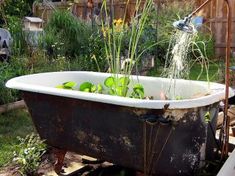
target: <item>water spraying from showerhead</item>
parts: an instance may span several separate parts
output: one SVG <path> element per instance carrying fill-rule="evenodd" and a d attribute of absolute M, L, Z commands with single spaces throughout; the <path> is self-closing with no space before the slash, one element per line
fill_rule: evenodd
<path fill-rule="evenodd" d="M 182 20 L 175 21 L 173 24 L 174 27 L 179 30 L 192 34 L 196 32 L 195 28 L 194 27 L 190 22 L 191 22 L 191 17 L 193 16 L 189 15 L 190 16 L 186 17 Z"/>

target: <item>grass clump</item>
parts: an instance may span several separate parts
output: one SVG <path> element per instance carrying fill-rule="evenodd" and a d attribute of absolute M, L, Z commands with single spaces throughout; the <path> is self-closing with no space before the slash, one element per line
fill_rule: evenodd
<path fill-rule="evenodd" d="M 16 110 L 11 112 L 3 114 L 0 115 L 0 168 L 6 165 L 13 160 L 13 151 L 15 151 L 17 147 L 18 143 L 17 142 L 17 136 L 24 137 L 28 134 L 29 134 L 36 130 L 34 130 L 32 122 L 27 111 L 23 110 Z"/>

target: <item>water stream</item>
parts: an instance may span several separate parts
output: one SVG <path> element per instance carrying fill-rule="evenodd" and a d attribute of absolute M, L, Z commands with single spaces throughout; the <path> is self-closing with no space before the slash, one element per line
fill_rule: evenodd
<path fill-rule="evenodd" d="M 171 80 L 170 86 L 165 90 L 165 94 L 168 99 L 175 99 L 179 98 L 179 95 L 177 95 L 176 90 L 176 85 L 177 79 L 181 79 L 188 78 L 189 74 L 189 58 L 190 46 L 193 41 L 194 37 L 194 34 L 189 33 L 177 30 L 172 36 L 171 38 L 166 57 L 165 66 L 163 72 L 161 76 L 163 77 L 170 78 Z"/>

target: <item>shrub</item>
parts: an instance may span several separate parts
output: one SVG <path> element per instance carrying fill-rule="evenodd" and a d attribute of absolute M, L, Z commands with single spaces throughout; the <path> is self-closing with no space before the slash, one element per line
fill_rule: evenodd
<path fill-rule="evenodd" d="M 6 26 L 5 27 L 11 34 L 11 36 L 13 40 L 13 42 L 11 46 L 11 51 L 12 55 L 17 56 L 21 56 L 28 52 L 28 47 L 25 39 L 25 35 L 22 29 L 22 19 L 19 18 L 14 16 L 8 16 L 7 19 L 8 22 Z"/>
<path fill-rule="evenodd" d="M 49 21 L 45 29 L 45 34 L 42 38 L 42 46 L 46 49 L 48 53 L 52 58 L 56 58 L 58 56 L 63 56 L 80 64 L 80 70 L 89 70 L 98 71 L 97 64 L 99 62 L 99 67 L 103 72 L 105 68 L 103 41 L 100 34 L 98 26 L 92 26 L 91 24 L 84 22 L 77 18 L 73 16 L 70 12 L 66 11 L 58 11 L 60 10 L 54 12 Z M 93 59 L 96 58 L 96 61 Z"/>
<path fill-rule="evenodd" d="M 23 31 L 22 30 L 22 18 L 25 16 L 30 15 L 31 7 L 33 3 L 33 0 L 16 0 L 18 1 L 12 0 L 5 0 L 1 3 L 0 8 L 0 27 L 2 27 L 8 29 L 13 39 L 13 45 L 11 46 L 12 52 L 15 55 L 21 55 L 27 51 L 27 47 Z"/>
<path fill-rule="evenodd" d="M 19 171 L 22 175 L 35 175 L 35 172 L 38 168 L 40 164 L 42 155 L 46 152 L 46 145 L 44 144 L 44 140 L 41 140 L 39 136 L 33 133 L 31 135 L 27 135 L 25 138 L 18 137 L 19 142 L 20 142 L 17 148 L 17 151 L 14 151 L 14 157 L 13 161 L 18 164 L 20 168 Z"/>
<path fill-rule="evenodd" d="M 9 89 L 5 87 L 5 83 L 10 79 L 14 77 L 21 76 L 27 74 L 52 71 L 59 71 L 70 70 L 70 64 L 69 60 L 64 57 L 60 57 L 54 58 L 51 59 L 47 57 L 44 51 L 38 49 L 33 52 L 30 57 L 23 56 L 19 57 L 13 57 L 8 61 L 10 62 L 0 62 L 0 105 L 16 101 L 21 99 L 21 95 L 19 91 L 13 89 Z"/>
<path fill-rule="evenodd" d="M 4 0 L 4 2 L 2 2 L 2 6 L 1 9 L 2 13 L 0 13 L 0 17 L 1 19 L 7 16 L 14 16 L 19 18 L 23 18 L 25 16 L 30 14 L 31 9 L 33 2 L 33 0 Z"/>
<path fill-rule="evenodd" d="M 3 104 L 15 101 L 20 99 L 20 95 L 19 91 L 13 89 L 9 89 L 5 87 L 5 85 L 6 81 L 14 77 L 22 75 L 29 73 L 28 72 L 26 68 L 26 58 L 18 58 L 12 57 L 10 61 L 8 62 L 4 62 L 0 63 L 0 104 Z"/>

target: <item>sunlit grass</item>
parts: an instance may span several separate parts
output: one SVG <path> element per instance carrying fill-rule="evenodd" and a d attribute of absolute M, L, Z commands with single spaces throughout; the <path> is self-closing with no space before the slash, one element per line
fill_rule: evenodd
<path fill-rule="evenodd" d="M 33 125 L 28 113 L 26 110 L 17 110 L 5 114 L 1 114 L 0 117 L 0 167 L 1 167 L 7 164 L 12 161 L 13 155 L 13 151 L 15 150 L 17 143 L 17 136 L 25 137 L 28 133 L 29 134 L 34 131 Z"/>
<path fill-rule="evenodd" d="M 210 82 L 219 82 L 221 81 L 220 74 L 221 71 L 218 65 L 216 64 L 210 64 L 208 72 L 209 76 Z M 192 80 L 197 80 L 199 73 L 201 72 L 201 65 L 199 64 L 194 64 L 191 69 L 189 75 L 189 79 Z M 163 67 L 159 66 L 159 67 L 154 68 L 150 70 L 147 72 L 147 76 L 153 76 L 160 77 L 161 74 L 163 70 Z M 204 69 L 199 79 L 198 80 L 205 81 L 207 81 L 207 77 L 206 70 Z"/>
<path fill-rule="evenodd" d="M 220 70 L 218 65 L 216 64 L 210 64 L 208 72 L 209 76 L 209 81 L 212 82 L 220 82 L 220 78 L 221 79 L 219 76 Z M 199 64 L 194 64 L 191 69 L 189 75 L 189 79 L 192 80 L 197 80 L 198 76 L 201 71 L 201 65 Z M 207 81 L 208 81 L 207 78 L 207 74 L 205 69 L 204 69 L 201 75 L 198 80 Z"/>

